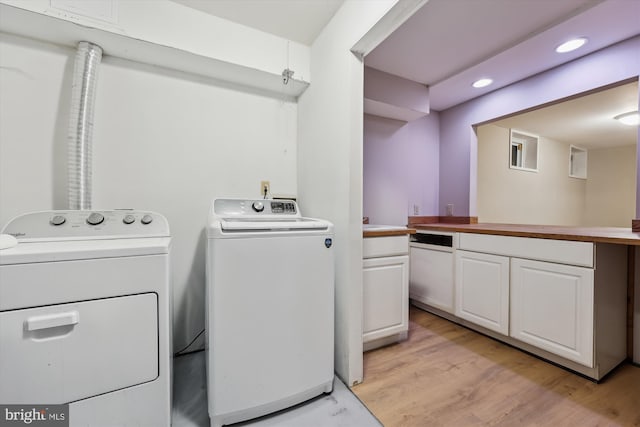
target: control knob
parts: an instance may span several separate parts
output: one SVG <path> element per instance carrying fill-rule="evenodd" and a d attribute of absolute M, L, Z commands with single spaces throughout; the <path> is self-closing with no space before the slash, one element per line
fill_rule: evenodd
<path fill-rule="evenodd" d="M 153 220 L 153 218 L 151 215 L 145 214 L 141 219 L 141 223 L 145 225 L 146 225 L 150 224 Z"/>
<path fill-rule="evenodd" d="M 56 215 L 50 219 L 50 224 L 54 226 L 58 226 L 63 224 L 66 222 L 66 218 L 64 216 L 60 215 Z"/>
<path fill-rule="evenodd" d="M 104 217 L 101 213 L 93 212 L 87 217 L 86 222 L 90 225 L 94 225 L 92 226 L 98 225 L 104 222 Z"/>
<path fill-rule="evenodd" d="M 128 225 L 133 223 L 135 221 L 135 217 L 133 215 L 129 214 L 127 214 L 123 219 L 123 223 Z"/>
<path fill-rule="evenodd" d="M 257 212 L 262 212 L 264 209 L 264 204 L 261 202 L 257 201 L 252 204 L 252 206 L 253 210 Z"/>

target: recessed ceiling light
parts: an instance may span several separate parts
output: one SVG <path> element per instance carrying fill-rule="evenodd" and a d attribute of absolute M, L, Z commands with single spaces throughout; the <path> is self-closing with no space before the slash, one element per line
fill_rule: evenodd
<path fill-rule="evenodd" d="M 476 88 L 480 88 L 485 87 L 493 83 L 493 80 L 489 78 L 483 78 L 476 81 L 471 85 Z"/>
<path fill-rule="evenodd" d="M 579 37 L 568 41 L 558 46 L 555 50 L 558 53 L 566 53 L 577 49 L 584 45 L 587 41 L 587 38 L 583 37 Z"/>
<path fill-rule="evenodd" d="M 630 126 L 636 126 L 640 125 L 640 112 L 638 111 L 634 111 L 622 114 L 613 117 L 617 120 L 623 124 Z"/>

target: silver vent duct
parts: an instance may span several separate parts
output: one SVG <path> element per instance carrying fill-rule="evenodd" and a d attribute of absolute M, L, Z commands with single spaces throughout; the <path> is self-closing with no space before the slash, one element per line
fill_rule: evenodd
<path fill-rule="evenodd" d="M 75 60 L 73 76 L 68 143 L 68 199 L 69 209 L 82 210 L 91 210 L 92 184 L 92 155 L 93 111 L 96 85 L 98 77 L 98 70 L 102 55 L 102 49 L 97 45 L 83 41 L 78 44 Z"/>

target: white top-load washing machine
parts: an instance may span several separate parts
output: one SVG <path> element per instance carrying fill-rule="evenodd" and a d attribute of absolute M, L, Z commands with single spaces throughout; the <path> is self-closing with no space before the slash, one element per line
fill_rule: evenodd
<path fill-rule="evenodd" d="M 11 220 L 2 232 L 17 237 L 18 245 L 0 252 L 0 403 L 5 404 L 36 405 L 69 404 L 69 421 L 71 426 L 169 426 L 171 411 L 171 347 L 169 269 L 170 234 L 167 220 L 157 213 L 126 210 L 110 211 L 51 211 L 26 214 Z"/>
<path fill-rule="evenodd" d="M 208 408 L 212 427 L 217 427 L 256 417 L 286 408 L 332 390 L 334 374 L 334 288 L 333 225 L 327 221 L 302 217 L 295 201 L 215 199 L 211 207 L 208 226 L 207 265 L 207 318 L 206 322 L 207 358 Z"/>

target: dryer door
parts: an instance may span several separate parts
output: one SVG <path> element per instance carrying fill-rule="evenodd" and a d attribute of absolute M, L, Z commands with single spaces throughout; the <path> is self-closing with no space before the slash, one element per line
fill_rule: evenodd
<path fill-rule="evenodd" d="M 142 294 L 0 312 L 0 401 L 4 404 L 57 404 L 68 403 L 153 380 L 158 377 L 158 334 L 157 295 L 153 293 Z"/>

